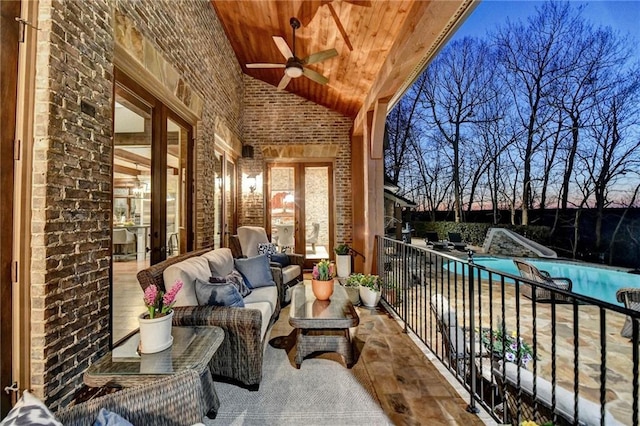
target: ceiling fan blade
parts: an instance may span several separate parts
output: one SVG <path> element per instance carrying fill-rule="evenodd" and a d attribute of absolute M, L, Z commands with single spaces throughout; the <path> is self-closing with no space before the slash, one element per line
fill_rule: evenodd
<path fill-rule="evenodd" d="M 283 77 L 277 87 L 278 90 L 283 90 L 287 86 L 291 79 L 292 78 L 285 73 Z"/>
<path fill-rule="evenodd" d="M 251 64 L 246 64 L 247 69 L 248 68 L 265 68 L 263 69 L 272 68 L 284 68 L 287 66 L 284 64 L 262 63 L 253 63 Z"/>
<path fill-rule="evenodd" d="M 340 19 L 336 12 L 331 3 L 330 4 L 329 2 L 328 7 L 335 22 L 337 27 L 350 51 L 353 51 L 353 47 L 351 43 L 347 33 L 343 25 L 342 24 Z"/>
<path fill-rule="evenodd" d="M 359 6 L 366 7 L 370 7 L 372 6 L 372 2 L 369 0 L 343 0 L 344 2 Z"/>
<path fill-rule="evenodd" d="M 317 72 L 313 70 L 307 68 L 303 68 L 303 75 L 315 82 L 319 84 L 324 85 L 328 83 L 328 78 Z"/>
<path fill-rule="evenodd" d="M 334 57 L 338 55 L 337 49 L 330 49 L 324 51 L 318 52 L 310 55 L 301 61 L 306 64 L 312 64 L 324 61 L 325 60 Z"/>
<path fill-rule="evenodd" d="M 292 57 L 293 57 L 293 54 L 287 43 L 284 39 L 283 37 L 277 36 L 273 36 L 273 39 L 276 45 L 281 53 L 287 60 Z"/>
<path fill-rule="evenodd" d="M 326 1 L 320 0 L 305 0 L 301 2 L 300 7 L 296 16 L 304 27 L 308 26 L 315 16 L 318 10 L 322 5 Z"/>

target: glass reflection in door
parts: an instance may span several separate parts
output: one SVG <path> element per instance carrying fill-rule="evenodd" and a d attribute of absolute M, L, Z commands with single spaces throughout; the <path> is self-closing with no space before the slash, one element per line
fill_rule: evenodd
<path fill-rule="evenodd" d="M 188 213 L 186 210 L 187 204 L 185 199 L 187 179 L 186 173 L 187 165 L 188 131 L 169 118 L 167 124 L 167 174 L 166 219 L 166 236 L 167 240 L 166 253 L 167 257 L 172 257 L 184 252 L 187 244 L 186 239 L 186 221 Z"/>
<path fill-rule="evenodd" d="M 270 229 L 272 236 L 272 240 L 278 247 L 279 251 L 284 251 L 295 252 L 295 232 L 296 216 L 297 212 L 295 200 L 296 189 L 295 166 L 273 166 L 270 170 L 270 192 L 269 196 L 270 210 Z"/>
<path fill-rule="evenodd" d="M 313 261 L 332 257 L 332 252 L 331 231 L 332 227 L 330 211 L 331 201 L 331 175 L 329 166 L 304 166 L 304 207 L 305 215 L 304 219 L 305 229 L 305 247 L 306 259 Z"/>

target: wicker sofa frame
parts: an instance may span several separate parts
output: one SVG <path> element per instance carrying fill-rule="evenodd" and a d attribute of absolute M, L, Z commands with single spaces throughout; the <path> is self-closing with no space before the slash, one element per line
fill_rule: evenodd
<path fill-rule="evenodd" d="M 207 409 L 203 403 L 201 382 L 198 373 L 194 370 L 187 371 L 161 379 L 156 382 L 128 388 L 102 396 L 58 410 L 55 414 L 56 418 L 66 426 L 92 426 L 96 419 L 102 407 L 125 418 L 134 425 L 179 426 L 194 424 L 202 421 Z"/>
<path fill-rule="evenodd" d="M 262 368 L 264 348 L 269 334 L 267 330 L 264 341 L 261 340 L 261 315 L 259 310 L 234 307 L 204 306 L 184 306 L 174 308 L 173 326 L 219 326 L 225 331 L 225 338 L 210 362 L 211 371 L 214 378 L 239 384 L 251 390 L 257 391 L 262 377 Z M 137 278 L 143 290 L 154 283 L 160 289 L 165 291 L 163 276 L 164 270 L 168 267 L 189 258 L 202 255 L 212 249 L 203 249 L 197 251 L 189 252 L 167 259 L 138 272 Z M 280 314 L 280 296 L 269 325 L 271 327 Z M 279 294 L 282 288 L 278 286 Z"/>

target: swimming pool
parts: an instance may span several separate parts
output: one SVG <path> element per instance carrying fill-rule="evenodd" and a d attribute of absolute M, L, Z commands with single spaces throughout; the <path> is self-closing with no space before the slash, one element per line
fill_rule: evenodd
<path fill-rule="evenodd" d="M 623 305 L 617 302 L 615 294 L 618 289 L 625 287 L 640 287 L 640 275 L 632 274 L 622 271 L 583 265 L 578 263 L 546 260 L 540 259 L 525 259 L 541 270 L 545 270 L 553 277 L 566 277 L 572 280 L 572 291 L 599 300 L 618 305 Z M 474 257 L 474 263 L 491 269 L 519 276 L 517 268 L 511 259 L 486 257 Z M 488 280 L 488 273 L 482 272 L 481 277 Z"/>

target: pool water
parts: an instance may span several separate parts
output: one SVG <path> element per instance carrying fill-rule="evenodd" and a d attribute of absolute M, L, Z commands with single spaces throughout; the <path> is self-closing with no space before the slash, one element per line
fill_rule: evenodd
<path fill-rule="evenodd" d="M 632 274 L 622 271 L 583 265 L 577 263 L 536 259 L 525 259 L 540 270 L 546 271 L 553 277 L 563 277 L 571 279 L 573 292 L 613 304 L 622 305 L 616 301 L 616 291 L 621 288 L 628 287 L 640 287 L 640 275 Z M 497 271 L 519 276 L 519 271 L 511 259 L 484 257 L 474 258 L 474 263 Z M 489 274 L 482 272 L 481 277 L 487 279 Z M 493 276 L 494 280 L 498 277 Z M 506 280 L 512 283 L 514 281 Z"/>

